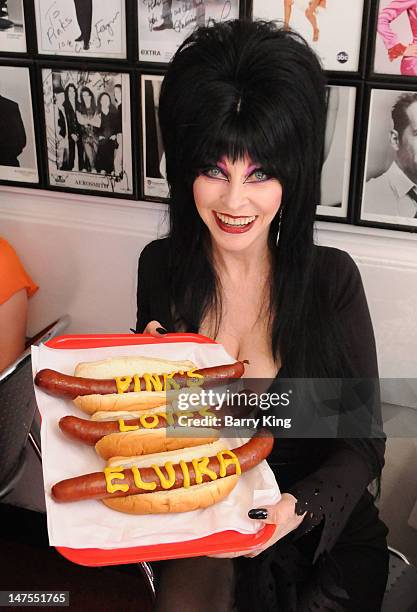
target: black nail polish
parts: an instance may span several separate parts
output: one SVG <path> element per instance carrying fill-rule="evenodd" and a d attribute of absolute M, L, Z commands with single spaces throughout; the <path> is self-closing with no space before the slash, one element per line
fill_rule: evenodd
<path fill-rule="evenodd" d="M 251 509 L 248 513 L 249 518 L 254 519 L 263 520 L 261 519 L 266 519 L 268 516 L 268 512 L 266 509 L 262 508 L 254 508 L 256 509 Z"/>
<path fill-rule="evenodd" d="M 134 334 L 136 334 L 136 330 L 132 328 L 130 328 L 130 331 Z"/>
<path fill-rule="evenodd" d="M 157 329 L 156 327 L 156 332 L 157 332 L 162 335 L 168 333 L 168 329 L 167 331 L 166 329 L 162 327 L 158 327 Z"/>

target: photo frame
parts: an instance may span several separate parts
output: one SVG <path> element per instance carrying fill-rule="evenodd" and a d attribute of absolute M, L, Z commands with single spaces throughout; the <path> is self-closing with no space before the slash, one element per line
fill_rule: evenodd
<path fill-rule="evenodd" d="M 38 150 L 34 119 L 34 109 L 36 109 L 36 96 L 32 95 L 33 80 L 29 66 L 13 63 L 1 63 L 0 68 L 0 81 L 1 85 L 0 98 L 0 182 L 8 184 L 23 184 L 27 186 L 39 186 Z"/>
<path fill-rule="evenodd" d="M 158 115 L 158 108 L 160 88 L 163 78 L 163 74 L 140 74 L 141 107 L 142 113 L 141 119 L 142 147 L 142 195 L 144 199 L 160 201 L 168 201 L 169 191 L 165 171 L 165 158 L 159 124 Z"/>
<path fill-rule="evenodd" d="M 135 193 L 135 179 L 133 168 L 131 98 L 131 73 L 97 67 L 89 71 L 81 70 L 76 66 L 63 67 L 57 66 L 42 67 L 41 72 L 43 91 L 44 123 L 44 147 L 47 170 L 47 186 L 67 191 L 79 191 L 109 196 L 133 198 Z"/>
<path fill-rule="evenodd" d="M 328 105 L 324 154 L 321 182 L 321 203 L 317 206 L 316 213 L 318 217 L 331 219 L 346 220 L 349 214 L 349 202 L 352 184 L 353 168 L 354 131 L 356 120 L 359 95 L 358 87 L 354 85 L 343 85 L 334 83 L 328 85 Z"/>
<path fill-rule="evenodd" d="M 181 43 L 193 30 L 198 25 L 209 25 L 216 22 L 237 18 L 243 14 L 243 4 L 237 0 L 167 0 L 155 2 L 151 0 L 137 0 L 138 12 L 138 45 L 139 61 L 153 63 L 168 63 Z"/>
<path fill-rule="evenodd" d="M 417 1 L 413 3 L 408 0 L 378 0 L 375 18 L 375 26 L 373 34 L 372 67 L 374 75 L 388 75 L 392 78 L 401 77 L 405 79 L 417 76 L 417 46 L 413 47 L 413 28 L 417 27 Z M 416 56 L 411 55 L 416 52 Z"/>
<path fill-rule="evenodd" d="M 26 53 L 27 49 L 26 37 L 25 10 L 23 0 L 2 0 L 0 3 L 0 53 Z"/>
<path fill-rule="evenodd" d="M 417 151 L 414 143 L 415 137 L 414 132 L 417 128 L 417 87 L 400 88 L 395 85 L 389 86 L 381 84 L 368 87 L 366 115 L 368 119 L 368 128 L 362 158 L 361 192 L 359 197 L 360 205 L 357 220 L 360 224 L 382 226 L 392 229 L 401 229 L 417 232 L 417 194 L 414 189 L 417 178 Z"/>
<path fill-rule="evenodd" d="M 109 0 L 105 3 L 100 0 L 34 0 L 37 35 L 37 46 L 39 55 L 53 55 L 103 59 L 127 59 L 126 0 Z"/>
<path fill-rule="evenodd" d="M 325 70 L 339 72 L 356 72 L 360 71 L 361 47 L 361 41 L 367 29 L 363 27 L 367 20 L 368 7 L 364 0 L 351 0 L 341 8 L 339 3 L 328 0 L 277 0 L 273 2 L 269 0 L 252 0 L 252 19 L 277 20 L 298 32 L 303 36 L 320 57 Z"/>

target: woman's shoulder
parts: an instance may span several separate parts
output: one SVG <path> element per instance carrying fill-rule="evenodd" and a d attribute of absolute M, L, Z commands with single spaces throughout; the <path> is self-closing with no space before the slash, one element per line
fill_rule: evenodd
<path fill-rule="evenodd" d="M 349 253 L 338 248 L 325 246 L 316 246 L 316 273 L 320 280 L 328 286 L 334 302 L 337 307 L 342 307 L 346 302 L 350 302 L 358 293 L 363 291 L 362 280 L 358 267 L 356 263 Z"/>
<path fill-rule="evenodd" d="M 153 240 L 144 247 L 140 254 L 139 261 L 145 261 L 152 260 L 155 262 L 166 262 L 168 257 L 169 249 L 169 238 L 163 238 L 161 239 Z"/>

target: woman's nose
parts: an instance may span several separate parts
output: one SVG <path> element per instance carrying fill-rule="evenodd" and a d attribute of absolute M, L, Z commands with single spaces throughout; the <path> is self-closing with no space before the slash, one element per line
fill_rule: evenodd
<path fill-rule="evenodd" d="M 222 203 L 226 209 L 224 212 L 236 210 L 242 207 L 242 205 L 247 201 L 247 197 L 245 191 L 245 186 L 243 182 L 239 181 L 230 181 L 225 183 L 224 190 L 221 197 Z"/>

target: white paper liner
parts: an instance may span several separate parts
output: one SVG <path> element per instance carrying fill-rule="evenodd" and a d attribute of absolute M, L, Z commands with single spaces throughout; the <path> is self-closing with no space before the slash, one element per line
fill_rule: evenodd
<path fill-rule="evenodd" d="M 61 417 L 71 414 L 84 418 L 90 418 L 77 409 L 71 401 L 54 398 L 35 387 L 36 398 L 42 418 L 41 436 L 49 541 L 51 545 L 75 548 L 121 548 L 191 540 L 226 530 L 234 530 L 246 534 L 254 534 L 264 525 L 260 522 L 249 519 L 247 513 L 249 509 L 277 503 L 280 498 L 280 492 L 274 476 L 266 461 L 241 476 L 236 487 L 226 499 L 206 509 L 183 513 L 136 516 L 113 511 L 97 500 L 68 503 L 56 503 L 50 495 L 51 486 L 58 481 L 75 476 L 102 470 L 105 464 L 93 448 L 65 437 L 59 429 L 58 422 Z M 45 346 L 32 347 L 33 374 L 44 368 L 51 368 L 72 375 L 76 364 L 81 361 L 94 361 L 108 357 L 131 355 L 144 355 L 178 360 L 191 359 L 199 368 L 234 362 L 222 346 L 217 344 L 200 344 L 192 342 L 175 343 L 121 346 L 90 349 L 52 349 Z M 225 447 L 232 448 L 241 445 L 242 439 L 224 439 Z"/>

